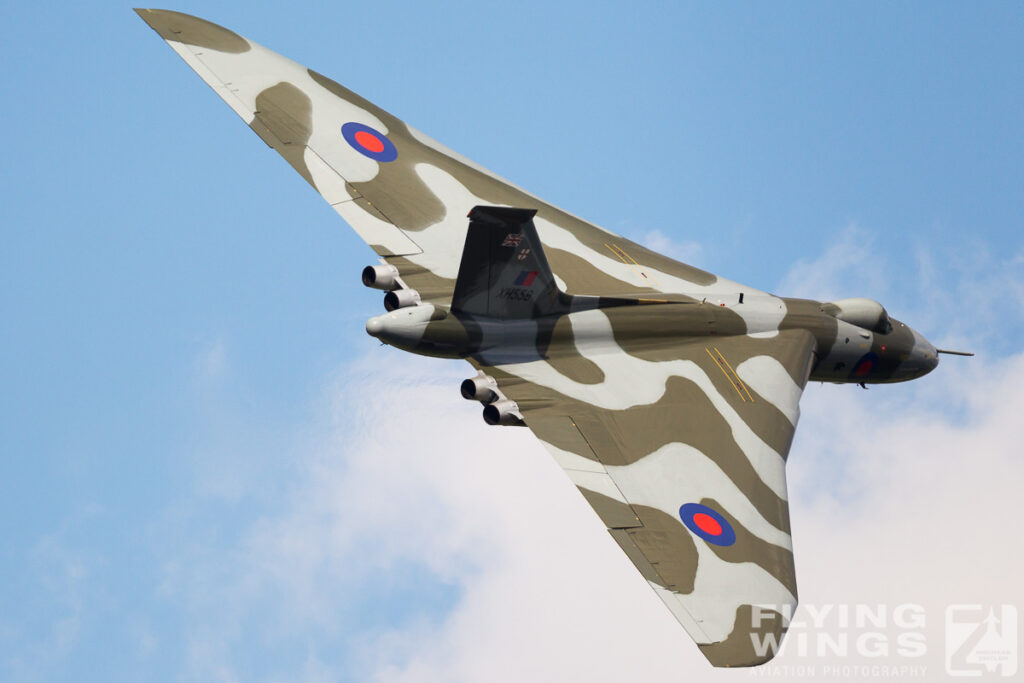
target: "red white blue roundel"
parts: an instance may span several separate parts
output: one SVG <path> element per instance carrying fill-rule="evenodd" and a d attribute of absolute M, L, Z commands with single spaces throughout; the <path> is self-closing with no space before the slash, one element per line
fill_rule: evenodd
<path fill-rule="evenodd" d="M 868 352 L 857 361 L 850 375 L 855 378 L 862 378 L 868 376 L 877 364 L 879 360 L 879 356 L 873 352 Z"/>
<path fill-rule="evenodd" d="M 689 530 L 709 543 L 720 546 L 732 546 L 736 540 L 736 534 L 731 525 L 721 514 L 709 507 L 698 503 L 688 503 L 681 506 L 679 510 L 680 518 Z"/>
<path fill-rule="evenodd" d="M 380 162 L 391 162 L 397 158 L 397 150 L 393 143 L 383 134 L 369 126 L 354 122 L 348 122 L 342 126 L 341 131 L 344 138 L 350 146 L 363 155 Z"/>

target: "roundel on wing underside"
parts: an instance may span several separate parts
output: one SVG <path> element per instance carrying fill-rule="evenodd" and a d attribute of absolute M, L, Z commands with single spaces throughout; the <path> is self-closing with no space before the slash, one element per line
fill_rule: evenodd
<path fill-rule="evenodd" d="M 341 133 L 348 144 L 354 149 L 365 156 L 380 162 L 390 162 L 395 160 L 398 155 L 395 145 L 382 133 L 369 126 L 355 122 L 347 122 L 341 128 Z"/>
<path fill-rule="evenodd" d="M 679 510 L 679 516 L 686 527 L 693 533 L 709 543 L 720 546 L 732 546 L 736 540 L 735 531 L 731 525 L 719 512 L 705 505 L 694 503 L 688 503 L 681 506 Z"/>

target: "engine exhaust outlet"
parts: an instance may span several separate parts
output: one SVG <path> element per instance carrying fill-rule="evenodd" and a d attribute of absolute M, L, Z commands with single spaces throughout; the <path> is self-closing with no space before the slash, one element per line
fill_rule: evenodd
<path fill-rule="evenodd" d="M 384 298 L 384 306 L 386 310 L 390 312 L 402 308 L 419 304 L 421 300 L 419 293 L 415 290 L 411 289 L 400 289 L 389 291 Z"/>

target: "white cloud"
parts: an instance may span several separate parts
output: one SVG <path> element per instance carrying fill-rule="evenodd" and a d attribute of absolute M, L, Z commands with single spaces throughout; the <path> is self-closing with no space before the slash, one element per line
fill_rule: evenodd
<path fill-rule="evenodd" d="M 681 262 L 692 265 L 699 263 L 703 252 L 702 245 L 693 241 L 678 242 L 658 229 L 647 231 L 640 240 L 641 244 L 653 251 L 663 254 Z"/>
<path fill-rule="evenodd" d="M 20 610 L 9 603 L 4 604 L 0 619 L 0 643 L 11 646 L 0 659 L 0 667 L 11 680 L 37 680 L 54 675 L 81 644 L 90 625 L 110 599 L 97 576 L 106 569 L 107 557 L 82 539 L 88 535 L 89 526 L 104 514 L 99 505 L 89 504 L 79 508 L 62 520 L 57 529 L 40 537 L 33 545 L 27 557 L 32 573 L 31 580 L 20 584 L 16 579 L 9 583 L 27 595 L 44 595 L 46 599 L 37 599 L 27 608 Z"/>
<path fill-rule="evenodd" d="M 919 246 L 916 253 L 918 279 L 916 283 L 916 294 L 924 323 L 944 331 L 943 344 L 954 346 L 976 344 L 1005 349 L 1009 338 L 1009 348 L 1018 348 L 1020 335 L 1024 330 L 1024 261 L 1020 246 L 1004 245 L 1006 250 L 994 252 L 988 246 L 969 243 L 938 245 L 929 243 Z"/>
<path fill-rule="evenodd" d="M 793 265 L 776 290 L 784 296 L 809 298 L 827 301 L 854 296 L 865 296 L 877 298 L 889 287 L 890 273 L 885 254 L 878 251 L 873 234 L 852 222 L 839 231 L 832 244 L 827 247 L 819 257 L 813 260 L 799 260 Z"/>
<path fill-rule="evenodd" d="M 911 387 L 877 387 L 868 392 L 841 386 L 810 387 L 805 395 L 802 427 L 788 467 L 802 601 L 810 603 L 915 603 L 927 608 L 930 651 L 926 661 L 934 674 L 942 670 L 942 610 L 951 603 L 1012 603 L 1024 608 L 1024 590 L 1016 576 L 1024 551 L 1009 521 L 1018 516 L 1017 492 L 1024 481 L 1024 464 L 1019 457 L 1024 428 L 1019 418 L 1024 401 L 1016 392 L 1017 378 L 1024 376 L 1024 353 L 993 362 L 972 359 L 970 368 L 945 373 L 943 366 Z"/>

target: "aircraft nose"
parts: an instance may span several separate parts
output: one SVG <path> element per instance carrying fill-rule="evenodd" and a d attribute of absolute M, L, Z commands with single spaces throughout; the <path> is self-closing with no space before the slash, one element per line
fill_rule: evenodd
<path fill-rule="evenodd" d="M 919 333 L 915 330 L 913 333 L 915 341 L 909 357 L 905 363 L 907 372 L 914 377 L 920 377 L 932 371 L 937 367 L 939 360 L 938 354 L 935 347 Z"/>

